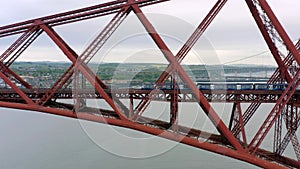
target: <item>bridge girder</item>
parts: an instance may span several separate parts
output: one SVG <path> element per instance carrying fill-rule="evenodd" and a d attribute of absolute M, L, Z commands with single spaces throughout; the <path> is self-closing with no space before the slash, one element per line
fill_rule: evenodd
<path fill-rule="evenodd" d="M 180 64 L 196 42 L 214 19 L 228 0 L 218 0 L 216 4 L 200 24 L 178 53 L 174 55 L 140 8 L 145 6 L 163 2 L 168 0 L 117 0 L 111 2 L 63 13 L 57 14 L 0 27 L 0 38 L 23 33 L 0 57 L 0 77 L 12 88 L 14 92 L 7 101 L 0 98 L 0 106 L 38 111 L 72 118 L 76 118 L 113 125 L 129 128 L 164 137 L 172 140 L 248 162 L 255 165 L 266 168 L 281 168 L 285 166 L 299 168 L 300 164 L 297 160 L 282 156 L 283 146 L 277 146 L 274 152 L 262 149 L 261 144 L 272 127 L 281 115 L 287 105 L 294 103 L 297 96 L 296 90 L 299 84 L 300 62 L 299 44 L 294 45 L 268 4 L 265 0 L 245 0 L 278 66 L 268 83 L 277 83 L 285 81 L 289 83 L 288 87 L 280 94 L 263 94 L 223 93 L 209 93 L 199 90 Z M 87 65 L 89 61 L 118 27 L 131 11 L 133 11 L 170 64 L 157 81 L 154 90 L 145 94 L 123 94 L 118 99 L 113 99 L 108 87 L 102 81 Z M 9 67 L 31 44 L 44 31 L 63 52 L 73 64 L 50 89 L 43 93 L 39 92 L 14 72 Z M 97 17 L 104 16 L 111 14 L 117 14 L 112 20 L 87 48 L 82 55 L 78 55 L 53 28 L 58 25 L 67 24 Z M 113 112 L 102 110 L 97 114 L 90 112 L 80 112 L 77 108 L 80 103 L 78 99 L 83 95 L 77 89 L 72 96 L 78 101 L 73 105 L 60 105 L 68 108 L 64 110 L 49 107 L 59 96 L 60 92 L 73 81 L 78 85 L 78 72 L 92 84 L 98 94 L 91 97 L 102 97 L 112 108 Z M 219 135 L 211 134 L 210 142 L 199 141 L 197 134 L 204 132 L 178 125 L 178 103 L 184 98 L 197 102 L 218 131 Z M 171 118 L 168 123 L 143 117 L 143 113 L 152 100 L 159 99 L 157 92 L 170 76 L 173 80 L 174 90 L 163 98 L 171 103 Z M 266 99 L 276 103 L 274 107 L 249 144 L 247 142 L 244 127 L 256 112 L 258 108 Z M 238 104 L 238 116 L 236 122 L 228 127 L 219 116 L 209 102 L 222 99 L 227 101 L 231 100 Z M 293 123 L 286 123 L 288 130 L 294 131 L 287 136 L 291 138 L 285 140 L 292 141 L 295 148 L 295 152 L 299 154 L 299 146 L 297 135 L 293 133 L 298 129 L 287 125 L 299 122 L 299 119 L 285 117 Z M 180 93 L 176 87 L 176 79 L 180 79 L 188 85 L 191 92 L 185 95 Z M 135 109 L 132 100 L 129 108 L 119 101 L 121 97 L 131 99 L 137 98 L 142 100 Z M 243 101 L 254 100 L 244 114 L 239 104 Z M 278 42 L 285 46 L 290 54 L 286 57 L 281 55 Z M 11 79 L 15 79 L 30 91 L 29 93 L 16 85 Z M 281 130 L 276 130 L 276 138 L 280 138 Z M 243 142 L 237 136 L 241 131 L 243 135 Z M 296 65 L 296 71 L 290 67 Z M 280 139 L 273 144 L 279 144 Z M 36 94 L 29 94 L 32 90 Z"/>

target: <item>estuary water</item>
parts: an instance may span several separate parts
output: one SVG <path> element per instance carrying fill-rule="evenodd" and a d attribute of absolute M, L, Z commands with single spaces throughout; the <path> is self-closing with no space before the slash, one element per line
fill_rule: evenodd
<path fill-rule="evenodd" d="M 116 169 L 176 169 L 188 168 L 193 169 L 209 169 L 214 168 L 227 169 L 238 168 L 249 169 L 258 167 L 243 162 L 178 143 L 139 132 L 106 125 L 88 122 L 29 111 L 0 108 L 0 169 L 97 169 L 101 168 Z M 201 110 L 198 111 L 198 106 L 193 104 L 180 106 L 181 115 L 179 120 L 181 124 L 194 126 L 215 132 L 209 121 L 204 120 L 206 116 L 196 115 L 191 112 L 198 112 L 198 114 L 202 114 Z M 214 104 L 215 109 L 224 113 L 219 114 L 228 122 L 231 104 Z M 257 121 L 265 116 L 266 110 L 270 109 L 271 105 L 262 106 L 259 116 L 252 118 Z M 149 110 L 166 109 L 160 103 L 153 103 Z M 255 131 L 258 125 L 249 122 L 248 129 Z M 142 143 L 134 139 L 142 139 L 147 140 Z M 115 136 L 111 134 L 110 130 L 117 131 Z M 165 118 L 163 114 L 159 114 L 159 118 Z M 266 142 L 266 148 L 271 143 Z M 122 135 L 126 137 L 119 137 L 118 134 Z M 191 125 L 191 119 L 195 120 Z"/>

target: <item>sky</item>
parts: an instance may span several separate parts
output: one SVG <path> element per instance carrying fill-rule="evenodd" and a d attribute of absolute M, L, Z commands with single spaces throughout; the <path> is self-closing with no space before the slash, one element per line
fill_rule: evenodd
<path fill-rule="evenodd" d="M 0 166 L 7 164 L 11 168 L 12 162 L 8 160 L 19 161 L 16 165 L 33 166 L 42 166 L 46 163 L 57 166 L 51 168 L 66 168 L 66 166 L 61 167 L 58 157 L 72 157 L 66 164 L 80 165 L 83 156 L 76 155 L 82 153 L 90 159 L 85 160 L 87 165 L 103 165 L 101 161 L 108 161 L 112 158 L 107 155 L 109 160 L 99 160 L 99 157 L 104 154 L 93 147 L 89 148 L 85 145 L 87 141 L 74 136 L 72 137 L 72 132 L 63 132 L 68 131 L 78 132 L 81 127 L 74 128 L 73 124 L 67 124 L 63 121 L 61 125 L 52 125 L 60 123 L 49 120 L 42 116 L 33 121 L 31 116 L 18 114 L 14 116 L 7 112 L 14 120 L 19 116 L 19 123 L 0 123 L 8 128 L 0 127 L 5 134 L 15 135 L 16 140 L 9 136 L 1 140 L 7 144 L 3 152 L 8 152 L 4 161 Z M 241 64 L 253 64 L 276 65 L 270 55 L 264 42 L 244 1 L 238 0 L 230 0 L 228 2 L 201 39 L 192 52 L 185 60 L 186 64 L 216 64 L 220 63 Z M 172 1 L 141 8 L 152 21 L 174 53 L 178 50 L 216 1 L 217 0 L 170 0 Z M 131 14 L 106 45 L 101 53 L 94 60 L 110 62 L 167 62 L 149 39 L 135 17 Z M 101 0 L 11 0 L 0 3 L 0 26 L 48 15 L 98 4 L 107 1 Z M 54 28 L 61 35 L 74 50 L 80 54 L 93 38 L 112 17 L 108 16 L 92 20 Z M 300 36 L 300 25 L 297 14 L 300 9 L 300 0 L 269 0 L 271 6 L 286 29 L 292 40 L 296 41 Z M 42 35 L 21 57 L 18 61 L 64 61 L 68 60 L 46 36 Z M 52 133 L 46 134 L 46 138 L 34 140 L 34 147 L 30 147 L 31 140 L 41 133 L 45 134 L 45 127 L 55 127 L 52 131 L 59 131 L 62 136 L 53 137 Z M 4 51 L 17 37 L 0 38 L 0 51 Z M 205 156 L 192 156 L 197 158 L 193 161 L 198 168 L 200 159 L 205 160 Z M 64 152 L 57 151 L 52 146 L 62 145 Z M 46 162 L 41 160 L 45 160 L 41 154 L 48 151 Z M 214 156 L 209 156 L 215 161 L 221 161 Z M 74 146 L 77 142 L 86 150 L 81 150 L 81 146 Z M 25 136 L 32 131 L 32 137 Z M 36 126 L 44 121 L 41 128 Z M 57 138 L 52 145 L 48 143 Z M 68 130 L 56 130 L 62 128 L 66 129 L 66 125 Z M 25 135 L 21 139 L 19 133 Z M 14 152 L 10 149 L 14 145 Z M 231 166 L 229 168 L 242 168 Z M 209 168 L 216 168 L 214 165 Z M 213 165 L 218 163 L 208 163 Z M 5 120 L 10 122 L 13 120 Z"/>
<path fill-rule="evenodd" d="M 229 0 L 225 6 L 207 30 L 194 49 L 183 62 L 188 64 L 192 63 L 207 64 L 242 64 L 249 63 L 271 65 L 275 65 L 274 60 L 268 51 L 268 49 L 244 1 L 238 0 Z M 158 31 L 162 34 L 163 38 L 169 46 L 173 53 L 175 54 L 212 7 L 216 1 L 198 0 L 173 0 L 141 8 Z M 99 53 L 94 61 L 113 62 L 167 62 L 157 49 L 150 38 L 146 34 L 141 25 L 132 13 L 114 34 L 108 42 Z M 1 16 L 0 23 L 2 26 L 13 23 L 48 15 L 94 5 L 109 1 L 105 0 L 62 0 L 58 2 L 49 0 L 27 0 L 23 1 L 15 0 L 9 0 L 2 4 L 0 12 Z M 113 15 L 111 15 L 91 20 L 62 26 L 55 27 L 55 29 L 78 54 L 82 52 Z M 279 0 L 268 1 L 280 21 L 294 42 L 300 37 L 298 30 L 300 26 L 296 13 L 300 10 L 299 0 L 290 0 L 283 3 Z M 46 60 L 55 61 L 69 61 L 53 44 L 46 35 L 42 35 L 22 56 L 19 60 L 34 61 L 42 61 Z M 0 38 L 0 51 L 5 50 L 13 41 L 16 37 Z"/>

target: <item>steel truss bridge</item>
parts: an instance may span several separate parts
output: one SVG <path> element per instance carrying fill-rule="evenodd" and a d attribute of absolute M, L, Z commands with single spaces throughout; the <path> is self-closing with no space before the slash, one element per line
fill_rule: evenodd
<path fill-rule="evenodd" d="M 299 140 L 296 132 L 300 124 L 299 95 L 297 88 L 300 82 L 299 77 L 300 71 L 299 67 L 300 63 L 299 42 L 294 44 L 270 7 L 266 0 L 244 0 L 248 7 L 258 27 L 278 66 L 275 72 L 267 82 L 271 84 L 288 84 L 284 90 L 278 91 L 254 90 L 233 91 L 225 90 L 199 90 L 180 64 L 226 3 L 228 0 L 218 0 L 211 10 L 188 39 L 176 55 L 172 52 L 140 8 L 164 2 L 169 0 L 117 0 L 80 9 L 30 20 L 0 27 L 0 38 L 11 36 L 18 36 L 17 40 L 12 43 L 0 56 L 0 76 L 10 88 L 0 90 L 0 106 L 5 107 L 30 110 L 45 113 L 103 123 L 136 130 L 162 137 L 195 147 L 247 162 L 265 168 L 300 168 L 300 151 Z M 157 80 L 153 90 L 111 89 L 94 73 L 88 65 L 89 62 L 101 48 L 130 13 L 134 13 L 142 24 L 147 32 L 170 64 Z M 47 35 L 72 63 L 51 88 L 43 89 L 33 87 L 14 71 L 10 67 L 22 54 L 41 34 Z M 55 27 L 107 15 L 114 15 L 110 21 L 81 54 L 76 53 L 64 40 L 55 29 Z M 190 128 L 180 125 L 178 118 L 179 111 L 178 106 L 179 102 L 197 102 L 219 133 L 214 134 L 194 128 Z M 152 101 L 164 101 L 170 103 L 169 121 L 163 121 L 159 119 L 151 119 L 142 115 Z M 259 113 L 259 108 L 262 103 L 273 103 L 273 107 L 254 136 L 250 136 L 245 129 L 253 115 Z M 210 102 L 225 102 L 232 102 L 232 111 L 228 113 L 230 120 L 229 125 L 225 123 L 212 106 Z M 90 98 L 97 98 L 105 100 L 112 109 L 85 107 L 85 101 Z M 273 130 L 273 149 L 265 149 L 260 145 L 266 140 L 266 136 L 272 134 L 271 129 Z M 292 144 L 296 159 L 283 155 L 289 143 Z M 166 81 L 172 81 L 173 90 L 159 90 Z M 65 104 L 57 101 L 58 99 L 74 99 L 74 104 Z M 180 90 L 177 81 L 183 82 L 188 86 L 189 90 Z M 86 80 L 93 86 L 94 90 L 86 89 L 82 79 Z M 244 101 L 251 104 L 242 112 L 241 105 Z M 128 99 L 130 104 L 126 106 L 120 99 Z M 288 55 L 283 55 L 282 46 L 286 47 Z M 140 104 L 134 105 L 133 99 L 138 99 Z M 207 138 L 200 138 L 204 135 L 211 135 Z M 68 89 L 69 85 L 73 85 L 73 90 Z"/>

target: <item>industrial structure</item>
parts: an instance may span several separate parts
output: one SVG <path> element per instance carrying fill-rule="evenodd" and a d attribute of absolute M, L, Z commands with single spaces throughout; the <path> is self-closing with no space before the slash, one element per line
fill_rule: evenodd
<path fill-rule="evenodd" d="M 168 1 L 166 0 L 116 0 L 107 3 L 30 20 L 0 27 L 0 38 L 19 35 L 18 39 L 0 56 L 0 76 L 10 88 L 0 90 L 0 106 L 4 107 L 29 110 L 113 125 L 136 130 L 162 137 L 195 147 L 247 162 L 265 168 L 300 168 L 300 146 L 296 132 L 300 124 L 299 95 L 297 88 L 299 84 L 300 62 L 299 43 L 294 45 L 268 4 L 265 0 L 245 0 L 256 23 L 278 66 L 276 70 L 269 80 L 267 84 L 286 84 L 279 90 L 258 90 L 254 89 L 242 90 L 235 90 L 219 89 L 214 91 L 210 90 L 200 90 L 180 64 L 228 0 L 218 0 L 177 54 L 172 52 L 140 8 Z M 153 89 L 110 89 L 91 69 L 88 65 L 89 62 L 131 12 L 136 15 L 149 35 L 170 64 L 156 82 Z M 44 89 L 35 88 L 16 73 L 10 67 L 35 40 L 43 33 L 50 37 L 56 45 L 72 63 L 72 64 L 51 88 Z M 115 15 L 102 31 L 81 54 L 76 53 L 55 30 L 55 27 L 107 15 Z M 196 102 L 214 125 L 219 134 L 211 133 L 194 128 L 190 128 L 180 125 L 178 118 L 179 113 L 178 106 L 179 102 Z M 255 135 L 249 138 L 245 128 L 262 103 L 275 103 L 273 107 Z M 152 119 L 142 115 L 152 101 L 165 101 L 170 103 L 169 121 L 163 121 L 159 119 Z M 223 102 L 224 100 L 233 104 L 229 125 L 225 123 L 212 106 L 210 102 Z M 104 99 L 112 109 L 84 107 L 87 98 Z M 272 150 L 264 149 L 260 146 L 268 134 L 272 134 L 270 129 L 274 129 L 273 135 L 274 139 Z M 296 159 L 282 155 L 291 141 Z M 59 103 L 56 99 L 75 99 L 74 105 Z M 161 89 L 166 81 L 171 82 L 173 86 L 169 89 Z M 240 105 L 245 102 L 252 104 L 243 112 Z M 94 90 L 86 89 L 86 83 L 82 83 L 82 79 L 87 80 Z M 281 46 L 287 47 L 288 55 L 282 55 Z M 179 81 L 184 83 L 187 87 L 181 90 L 178 84 Z M 128 99 L 130 104 L 126 106 L 120 99 Z M 137 105 L 133 105 L 135 99 L 141 102 Z M 206 138 L 200 138 L 209 133 L 210 137 Z M 164 90 L 164 94 L 159 93 L 160 89 Z M 71 84 L 73 89 L 68 89 Z"/>

